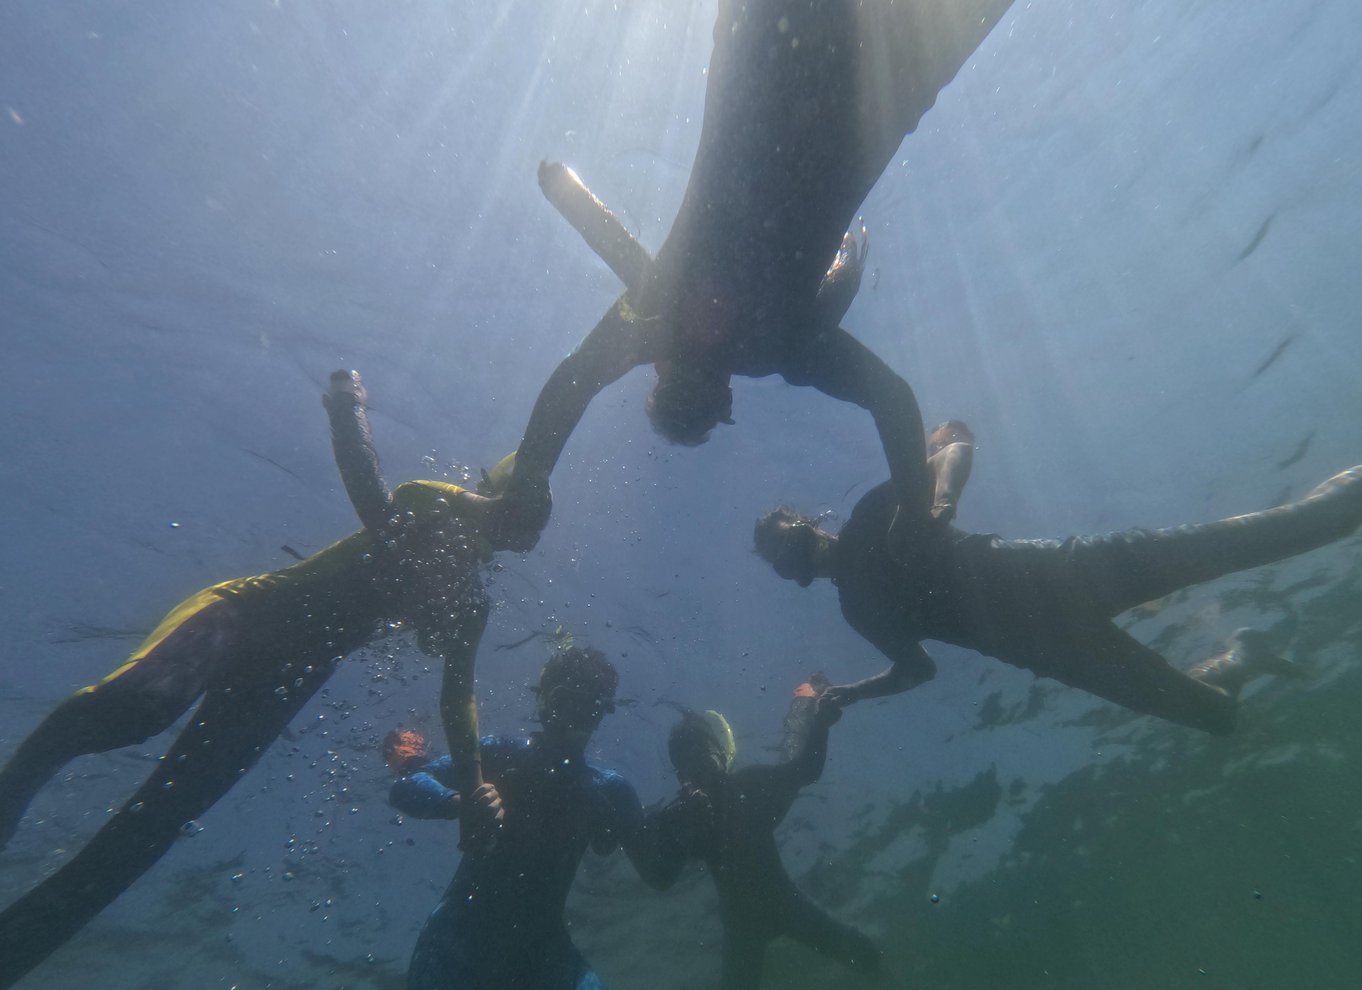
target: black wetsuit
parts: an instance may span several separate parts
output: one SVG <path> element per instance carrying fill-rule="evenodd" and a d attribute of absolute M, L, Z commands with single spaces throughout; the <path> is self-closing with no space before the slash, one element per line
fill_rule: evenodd
<path fill-rule="evenodd" d="M 846 621 L 917 682 L 932 677 L 935 667 L 919 643 L 927 638 L 965 647 L 1082 689 L 1132 709 L 1212 732 L 1230 732 L 1234 721 L 1234 699 L 1172 668 L 1165 659 L 1118 628 L 1111 620 L 1122 611 L 1215 577 L 1281 560 L 1340 539 L 1362 525 L 1362 468 L 1353 468 L 1325 481 L 1300 502 L 1206 524 L 1051 540 L 1010 540 L 923 522 L 908 563 L 899 564 L 885 548 L 885 534 L 894 511 L 894 494 L 887 484 L 871 490 L 858 503 L 836 541 L 834 575 Z"/>
<path fill-rule="evenodd" d="M 670 886 L 686 862 L 697 859 L 706 863 L 718 893 L 723 933 L 722 990 L 750 990 L 760 984 L 767 944 L 782 936 L 798 941 L 849 966 L 871 971 L 879 967 L 880 953 L 869 937 L 833 918 L 799 891 L 783 867 L 774 834 L 803 786 L 818 780 L 826 757 L 827 724 L 812 725 L 799 756 L 784 764 L 748 766 L 725 775 L 701 797 L 690 793 L 649 816 L 649 826 L 661 863 L 657 886 Z M 707 799 L 709 803 L 708 827 L 697 827 L 695 810 L 687 803 Z"/>
<path fill-rule="evenodd" d="M 905 381 L 837 324 L 841 314 L 819 301 L 819 287 L 860 204 L 908 133 L 1011 4 L 1011 0 L 901 1 L 895 5 L 803 0 L 726 0 L 719 5 L 699 146 L 679 214 L 640 287 L 632 287 L 552 375 L 537 400 L 520 447 L 508 495 L 515 497 L 548 476 L 592 396 L 636 366 L 659 361 L 702 367 L 723 375 L 781 376 L 872 412 L 894 480 L 906 503 L 925 496 L 923 430 L 916 400 Z"/>
<path fill-rule="evenodd" d="M 506 810 L 505 821 L 490 852 L 466 852 L 448 889 L 419 936 L 409 971 L 409 990 L 592 990 L 601 985 L 571 941 L 563 919 L 564 906 L 581 858 L 588 846 L 602 856 L 630 842 L 642 827 L 643 813 L 633 788 L 617 773 L 547 751 L 539 740 L 489 737 L 482 740 L 483 775 L 500 791 Z M 394 783 L 389 800 L 412 817 L 455 818 L 451 802 L 452 766 L 447 757 L 429 763 Z"/>

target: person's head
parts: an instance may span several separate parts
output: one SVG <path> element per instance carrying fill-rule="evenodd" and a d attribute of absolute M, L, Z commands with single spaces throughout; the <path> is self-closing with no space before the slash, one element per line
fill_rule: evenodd
<path fill-rule="evenodd" d="M 973 433 L 963 421 L 955 420 L 949 420 L 937 426 L 929 436 L 928 445 L 929 456 L 954 443 L 961 442 L 973 444 L 975 440 Z"/>
<path fill-rule="evenodd" d="M 645 408 L 653 429 L 671 442 L 687 446 L 696 446 L 705 442 L 716 424 L 732 425 L 732 391 L 727 374 L 704 365 L 685 362 L 659 361 L 657 365 L 658 377 L 647 397 Z"/>
<path fill-rule="evenodd" d="M 815 520 L 784 506 L 779 506 L 760 517 L 755 526 L 754 541 L 757 552 L 772 565 L 778 575 L 807 588 L 820 573 L 820 559 L 826 547 L 836 538 L 818 527 Z"/>
<path fill-rule="evenodd" d="M 683 709 L 681 718 L 668 735 L 668 753 L 679 782 L 685 785 L 694 785 L 702 788 L 726 774 L 731 768 L 736 752 L 736 742 L 730 725 L 720 713 L 711 710 L 701 713 L 688 709 Z"/>
<path fill-rule="evenodd" d="M 386 734 L 383 741 L 383 752 L 386 765 L 397 773 L 404 773 L 410 766 L 424 762 L 428 758 L 429 752 L 426 740 L 420 733 L 410 729 L 393 729 Z"/>
<path fill-rule="evenodd" d="M 575 745 L 584 746 L 605 715 L 615 711 L 615 694 L 618 683 L 618 673 L 603 653 L 597 650 L 572 646 L 555 653 L 543 667 L 536 692 L 538 696 L 538 717 L 546 736 L 553 736 Z"/>

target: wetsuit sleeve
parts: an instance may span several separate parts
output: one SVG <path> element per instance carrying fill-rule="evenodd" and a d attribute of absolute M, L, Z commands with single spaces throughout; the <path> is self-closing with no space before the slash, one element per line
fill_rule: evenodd
<path fill-rule="evenodd" d="M 403 813 L 413 818 L 434 819 L 455 819 L 459 817 L 459 794 L 452 786 L 454 775 L 453 761 L 446 755 L 431 761 L 398 779 L 392 786 L 389 793 L 389 803 Z"/>
<path fill-rule="evenodd" d="M 392 497 L 383 479 L 367 416 L 367 395 L 357 371 L 338 370 L 331 374 L 329 388 L 323 399 L 330 423 L 334 456 L 346 491 L 364 527 L 373 533 L 384 529 L 393 512 Z"/>
<path fill-rule="evenodd" d="M 644 816 L 640 802 L 632 786 L 621 776 L 611 771 L 593 769 L 598 811 L 592 824 L 591 847 L 597 854 L 605 855 L 631 842 L 644 823 Z"/>
<path fill-rule="evenodd" d="M 808 733 L 801 751 L 786 763 L 746 767 L 736 772 L 735 777 L 749 805 L 757 814 L 770 817 L 773 825 L 783 819 L 802 787 L 817 782 L 826 764 L 828 738 L 831 722 L 825 718 L 818 718 Z"/>
<path fill-rule="evenodd" d="M 871 351 L 840 327 L 817 333 L 798 358 L 798 365 L 785 370 L 784 377 L 793 384 L 812 386 L 833 398 L 853 403 L 870 412 L 874 419 L 888 463 L 898 503 L 916 514 L 927 513 L 932 497 L 922 416 L 914 392 L 907 382 Z"/>
<path fill-rule="evenodd" d="M 654 345 L 648 328 L 653 325 L 635 315 L 626 292 L 611 308 L 571 355 L 562 361 L 541 390 L 517 453 L 506 497 L 514 499 L 521 489 L 544 482 L 551 473 L 570 435 L 596 394 L 639 365 L 654 360 Z"/>
<path fill-rule="evenodd" d="M 936 671 L 935 662 L 919 642 L 904 643 L 887 638 L 866 637 L 891 660 L 891 666 L 878 674 L 840 689 L 844 702 L 848 703 L 903 693 L 933 678 Z"/>
<path fill-rule="evenodd" d="M 479 742 L 479 723 L 474 684 L 474 668 L 477 649 L 487 621 L 487 613 L 484 608 L 473 606 L 464 609 L 454 627 L 422 644 L 439 655 L 444 661 L 440 702 L 442 719 L 452 764 L 452 785 L 471 793 L 483 783 Z"/>
<path fill-rule="evenodd" d="M 664 889 L 674 883 L 685 861 L 684 851 L 674 847 L 670 833 L 658 829 L 655 815 L 645 816 L 635 791 L 624 778 L 612 772 L 596 770 L 596 784 L 601 813 L 593 824 L 591 847 L 598 854 L 605 855 L 617 848 L 624 850 L 641 879 L 657 889 Z"/>
<path fill-rule="evenodd" d="M 643 827 L 626 850 L 640 877 L 654 889 L 665 890 L 674 885 L 686 863 L 697 856 L 695 848 L 696 810 L 687 806 L 687 798 L 678 799 L 645 815 Z"/>
<path fill-rule="evenodd" d="M 577 231 L 587 244 L 611 269 L 628 289 L 638 289 L 653 259 L 612 211 L 588 189 L 574 171 L 561 163 L 542 161 L 539 166 L 538 177 L 540 188 L 546 198 Z"/>

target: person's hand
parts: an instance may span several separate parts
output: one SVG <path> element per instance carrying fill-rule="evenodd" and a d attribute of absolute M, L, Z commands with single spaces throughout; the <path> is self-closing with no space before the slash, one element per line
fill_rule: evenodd
<path fill-rule="evenodd" d="M 858 686 L 854 684 L 830 685 L 819 698 L 817 715 L 822 716 L 825 705 L 829 710 L 836 710 L 839 718 L 843 708 L 860 700 Z"/>
<path fill-rule="evenodd" d="M 940 524 L 944 526 L 952 522 L 956 516 L 957 506 L 955 502 L 951 501 L 942 501 L 933 505 L 930 511 L 933 519 Z"/>
<path fill-rule="evenodd" d="M 497 500 L 490 512 L 488 539 L 494 549 L 528 553 L 537 543 L 541 532 L 548 522 L 552 508 L 551 490 L 546 479 L 542 481 L 513 483 Z"/>
<path fill-rule="evenodd" d="M 712 829 L 714 821 L 714 811 L 712 801 L 706 792 L 692 785 L 686 785 L 683 789 L 681 796 L 673 803 L 672 808 L 678 825 L 685 834 L 692 835 L 701 834 Z"/>
<path fill-rule="evenodd" d="M 816 699 L 815 716 L 818 722 L 829 727 L 841 719 L 844 702 L 839 701 L 839 696 L 830 696 L 836 688 L 830 686 Z"/>
<path fill-rule="evenodd" d="M 328 391 L 323 396 L 323 404 L 329 411 L 335 403 L 341 403 L 343 408 L 353 404 L 363 406 L 367 405 L 367 393 L 357 371 L 338 370 L 331 373 Z"/>
<path fill-rule="evenodd" d="M 494 845 L 504 821 L 504 810 L 499 792 L 493 784 L 485 782 L 464 802 L 460 817 L 460 849 L 486 852 Z"/>

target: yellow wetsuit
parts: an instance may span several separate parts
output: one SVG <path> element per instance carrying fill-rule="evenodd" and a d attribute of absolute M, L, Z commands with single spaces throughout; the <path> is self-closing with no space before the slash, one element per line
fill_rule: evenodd
<path fill-rule="evenodd" d="M 367 531 L 356 532 L 291 566 L 266 573 L 229 580 L 204 589 L 178 604 L 119 667 L 97 683 L 80 690 L 78 695 L 99 691 L 157 656 L 158 649 L 208 608 L 226 600 L 248 615 L 239 635 L 268 642 L 272 654 L 294 651 L 313 655 L 319 646 L 333 646 L 337 657 L 353 650 L 373 636 L 375 624 L 385 620 L 411 623 L 424 641 L 436 633 L 441 610 L 428 608 L 431 596 L 445 597 L 477 582 L 476 567 L 487 550 L 462 532 L 452 509 L 454 497 L 465 489 L 443 482 L 420 480 L 401 484 L 394 492 L 394 504 L 402 520 L 394 545 L 380 547 Z M 468 600 L 468 604 L 483 607 L 485 602 Z"/>
<path fill-rule="evenodd" d="M 463 670 L 469 691 L 456 707 L 455 735 L 477 741 L 476 711 L 471 698 L 471 666 L 488 611 L 478 566 L 488 552 L 459 514 L 460 487 L 438 481 L 412 481 L 393 492 L 394 520 L 378 537 L 362 530 L 285 569 L 211 585 L 177 605 L 124 663 L 104 679 L 67 699 L 38 726 L 0 773 L 0 845 L 8 840 L 34 793 L 72 757 L 133 744 L 164 730 L 201 694 L 204 699 L 149 780 L 70 862 L 0 914 L 0 988 L 20 978 L 151 867 L 175 840 L 184 824 L 204 814 L 252 765 L 332 672 L 337 661 L 372 639 L 383 622 L 401 622 L 416 631 L 421 647 Z"/>

